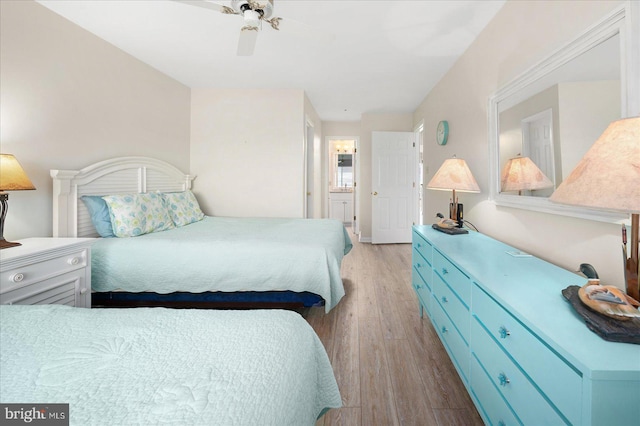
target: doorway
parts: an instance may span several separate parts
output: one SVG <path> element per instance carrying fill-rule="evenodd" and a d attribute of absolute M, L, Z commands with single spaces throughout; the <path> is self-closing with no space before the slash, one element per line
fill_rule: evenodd
<path fill-rule="evenodd" d="M 529 157 L 548 178 L 553 182 L 555 187 L 555 165 L 553 127 L 553 118 L 552 109 L 547 109 L 531 116 L 522 119 L 521 124 L 523 138 L 522 151 L 522 156 Z M 533 191 L 525 191 L 525 195 L 541 197 L 549 197 L 553 191 L 553 187 L 546 189 Z"/>
<path fill-rule="evenodd" d="M 358 174 L 357 161 L 357 138 L 351 137 L 327 137 L 326 144 L 328 152 L 327 183 L 328 192 L 327 201 L 327 217 L 339 220 L 347 227 L 352 226 L 354 234 L 358 232 L 357 221 L 357 178 Z"/>

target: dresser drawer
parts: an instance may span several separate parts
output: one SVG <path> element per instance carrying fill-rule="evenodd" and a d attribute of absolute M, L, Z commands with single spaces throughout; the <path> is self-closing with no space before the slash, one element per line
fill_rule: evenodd
<path fill-rule="evenodd" d="M 530 424 L 559 425 L 566 424 L 553 408 L 536 389 L 533 385 L 486 332 L 476 319 L 472 323 L 472 341 L 471 345 L 473 354 L 478 360 L 491 381 L 511 406 L 521 421 L 526 425 Z M 472 386 L 476 385 L 472 381 Z"/>
<path fill-rule="evenodd" d="M 435 299 L 442 307 L 460 333 L 467 344 L 469 340 L 470 314 L 468 308 L 438 275 L 434 275 L 433 293 Z"/>
<path fill-rule="evenodd" d="M 572 424 L 581 424 L 582 377 L 566 362 L 555 353 L 476 285 L 473 287 L 473 315 L 477 318 L 478 324 L 482 326 L 498 345 L 524 370 L 539 389 L 564 415 Z M 472 342 L 472 350 L 478 350 Z"/>
<path fill-rule="evenodd" d="M 472 355 L 471 360 L 471 379 L 472 387 L 471 391 L 472 395 L 479 403 L 481 413 L 485 419 L 485 423 L 492 425 L 515 426 L 520 425 L 521 423 L 510 408 L 506 403 L 481 366 L 476 358 Z"/>
<path fill-rule="evenodd" d="M 432 321 L 437 332 L 443 342 L 449 353 L 464 382 L 468 384 L 469 370 L 469 362 L 470 352 L 468 346 L 445 313 L 437 302 L 433 302 L 432 307 Z"/>
<path fill-rule="evenodd" d="M 418 251 L 414 248 L 412 252 L 412 262 L 415 269 L 420 275 L 427 285 L 431 288 L 432 284 L 432 268 L 430 264 L 426 261 Z"/>
<path fill-rule="evenodd" d="M 433 259 L 433 267 L 434 273 L 440 276 L 458 296 L 466 306 L 470 306 L 471 300 L 471 282 L 468 276 L 462 272 L 452 263 L 436 250 L 434 250 Z"/>
<path fill-rule="evenodd" d="M 38 262 L 16 267 L 2 272 L 0 275 L 0 287 L 3 292 L 15 287 L 25 285 L 48 278 L 87 267 L 88 249 L 79 249 L 63 255 L 53 255 L 49 258 Z"/>
<path fill-rule="evenodd" d="M 433 254 L 432 245 L 416 232 L 413 232 L 412 237 L 412 242 L 413 248 L 419 252 L 421 256 L 425 259 L 430 267 L 433 262 Z"/>
<path fill-rule="evenodd" d="M 412 285 L 418 296 L 419 300 L 426 309 L 429 315 L 431 314 L 431 290 L 429 287 L 417 272 L 414 269 L 412 276 Z"/>

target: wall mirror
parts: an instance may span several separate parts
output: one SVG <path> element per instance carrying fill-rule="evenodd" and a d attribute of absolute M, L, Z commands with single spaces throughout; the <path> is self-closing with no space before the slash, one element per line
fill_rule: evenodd
<path fill-rule="evenodd" d="M 352 192 L 354 183 L 354 157 L 355 141 L 351 139 L 337 139 L 329 141 L 329 156 L 330 160 L 329 169 L 329 186 L 330 192 Z"/>
<path fill-rule="evenodd" d="M 548 199 L 552 192 L 572 170 L 610 122 L 627 115 L 627 77 L 626 56 L 625 7 L 620 7 L 573 40 L 496 92 L 489 100 L 489 136 L 491 160 L 491 198 L 499 205 L 612 222 L 624 219 L 624 215 L 551 203 Z M 508 161 L 517 156 L 529 157 L 550 182 L 546 188 L 535 190 L 503 191 L 500 177 Z"/>
<path fill-rule="evenodd" d="M 334 155 L 335 167 L 335 176 L 334 178 L 335 186 L 339 188 L 353 188 L 353 155 L 349 153 L 343 154 L 337 153 Z"/>

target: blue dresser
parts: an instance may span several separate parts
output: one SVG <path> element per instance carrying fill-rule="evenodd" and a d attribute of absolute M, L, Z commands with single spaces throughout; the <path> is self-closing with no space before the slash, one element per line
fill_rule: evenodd
<path fill-rule="evenodd" d="M 434 230 L 429 226 L 413 226 L 412 284 L 420 302 L 420 315 L 426 312 L 484 421 L 491 425 L 554 425 L 558 424 L 619 426 L 626 425 L 640 425 L 640 345 L 607 342 L 589 330 L 560 292 L 569 285 L 583 286 L 585 278 L 532 256 L 513 256 L 516 249 L 476 232 L 463 235 L 447 235 Z"/>

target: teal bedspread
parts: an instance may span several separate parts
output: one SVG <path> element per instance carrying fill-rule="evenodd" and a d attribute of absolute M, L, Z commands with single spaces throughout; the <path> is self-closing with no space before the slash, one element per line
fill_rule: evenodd
<path fill-rule="evenodd" d="M 342 259 L 351 249 L 352 243 L 342 223 L 331 219 L 235 218 L 216 217 L 205 217 L 202 221 L 178 228 L 131 238 L 100 238 L 92 247 L 92 289 L 99 292 L 113 291 L 170 293 L 179 291 L 196 293 L 211 291 L 237 292 L 242 291 L 280 291 L 311 292 L 324 298 L 327 312 L 337 304 L 344 294 L 340 271 Z"/>
<path fill-rule="evenodd" d="M 328 357 L 318 337 L 302 317 L 293 312 L 277 310 L 229 311 L 203 310 L 174 310 L 162 308 L 115 309 L 84 309 L 59 305 L 9 306 L 0 306 L 0 400 L 4 403 L 70 403 L 70 425 L 140 425 L 161 424 L 184 425 L 314 425 L 317 417 L 327 409 L 341 406 L 341 399 Z"/>

